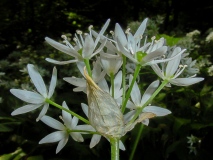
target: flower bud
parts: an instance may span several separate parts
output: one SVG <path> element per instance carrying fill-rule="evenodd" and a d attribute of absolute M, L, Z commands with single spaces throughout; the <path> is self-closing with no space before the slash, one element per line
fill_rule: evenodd
<path fill-rule="evenodd" d="M 100 134 L 108 138 L 113 137 L 118 137 L 118 138 L 124 135 L 124 122 L 123 115 L 120 109 L 115 100 L 111 96 L 111 95 L 99 88 L 92 79 L 87 73 L 85 69 L 84 70 L 85 77 L 87 81 L 87 89 L 88 107 L 89 105 L 88 113 L 88 117 L 91 124 Z"/>

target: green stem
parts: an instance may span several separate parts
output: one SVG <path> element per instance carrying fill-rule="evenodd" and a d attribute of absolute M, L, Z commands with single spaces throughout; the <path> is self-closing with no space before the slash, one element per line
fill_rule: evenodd
<path fill-rule="evenodd" d="M 111 151 L 111 160 L 119 160 L 119 139 L 117 138 L 112 138 L 110 139 Z"/>
<path fill-rule="evenodd" d="M 131 94 L 132 89 L 138 75 L 141 68 L 141 66 L 139 63 L 136 67 L 133 77 L 132 81 L 128 90 L 123 104 L 122 105 L 122 110 L 121 108 L 122 112 L 123 113 L 124 113 L 126 106 L 126 105 Z"/>
<path fill-rule="evenodd" d="M 114 74 L 112 72 L 110 75 L 111 86 L 112 94 L 113 99 L 114 97 Z"/>
<path fill-rule="evenodd" d="M 122 103 L 123 105 L 125 100 L 126 94 L 126 58 L 123 54 L 122 56 L 123 58 L 122 73 L 122 87 L 123 91 L 122 98 Z"/>
<path fill-rule="evenodd" d="M 84 59 L 84 63 L 85 63 L 88 74 L 92 79 L 92 72 L 90 66 L 89 59 Z"/>
<path fill-rule="evenodd" d="M 138 134 L 135 140 L 132 151 L 131 152 L 129 160 L 133 160 L 134 155 L 139 141 L 143 130 L 144 126 L 145 125 L 141 124 L 139 129 Z"/>
<path fill-rule="evenodd" d="M 58 108 L 67 112 L 76 117 L 87 124 L 90 124 L 90 122 L 86 119 L 82 117 L 74 112 L 68 109 L 67 109 L 60 105 L 54 102 L 49 99 L 46 99 L 45 101 L 50 104 Z"/>

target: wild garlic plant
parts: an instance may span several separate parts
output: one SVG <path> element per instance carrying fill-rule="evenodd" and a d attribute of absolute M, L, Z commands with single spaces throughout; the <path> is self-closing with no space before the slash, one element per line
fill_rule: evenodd
<path fill-rule="evenodd" d="M 196 77 L 197 70 L 193 68 L 194 61 L 187 57 L 186 50 L 176 46 L 172 47 L 167 46 L 164 37 L 157 40 L 153 36 L 149 42 L 150 37 L 144 35 L 148 19 L 146 18 L 133 35 L 128 28 L 125 32 L 118 23 L 115 26 L 115 30 L 111 32 L 111 37 L 104 34 L 111 20 L 107 20 L 100 32 L 94 31 L 90 25 L 89 32 L 84 34 L 80 30 L 75 34 L 73 42 L 69 42 L 65 35 L 61 36 L 64 40 L 64 44 L 59 43 L 46 36 L 45 41 L 60 51 L 69 55 L 70 59 L 66 61 L 62 61 L 46 58 L 47 61 L 58 65 L 65 65 L 71 63 L 76 63 L 79 70 L 82 75 L 81 77 L 64 77 L 65 81 L 75 86 L 73 92 L 84 92 L 87 96 L 88 104 L 81 103 L 82 110 L 85 114 L 85 118 L 70 110 L 65 101 L 61 105 L 51 100 L 57 81 L 57 72 L 56 67 L 54 67 L 48 91 L 41 76 L 33 64 L 28 64 L 27 67 L 29 75 L 37 91 L 30 91 L 18 89 L 10 89 L 11 93 L 18 98 L 28 103 L 28 104 L 12 112 L 12 115 L 22 114 L 43 107 L 36 121 L 40 120 L 47 125 L 57 130 L 40 140 L 39 144 L 46 143 L 58 142 L 56 154 L 66 145 L 70 136 L 77 142 L 84 142 L 83 134 L 92 134 L 90 145 L 91 148 L 98 144 L 102 136 L 111 143 L 111 160 L 119 160 L 119 149 L 125 150 L 125 146 L 122 142 L 120 138 L 130 131 L 139 123 L 149 126 L 149 119 L 159 116 L 165 116 L 171 113 L 168 109 L 153 105 L 151 103 L 158 93 L 165 87 L 171 87 L 172 85 L 181 86 L 188 86 L 202 81 L 205 78 Z M 145 92 L 141 92 L 139 84 L 144 82 L 139 79 L 139 73 L 146 67 L 152 68 L 159 78 L 153 80 L 145 90 Z M 62 110 L 61 122 L 46 115 L 49 105 L 54 106 Z M 79 120 L 86 124 L 77 125 Z M 132 159 L 134 154 L 133 149 L 130 159 Z M 134 145 L 137 146 L 137 141 Z"/>

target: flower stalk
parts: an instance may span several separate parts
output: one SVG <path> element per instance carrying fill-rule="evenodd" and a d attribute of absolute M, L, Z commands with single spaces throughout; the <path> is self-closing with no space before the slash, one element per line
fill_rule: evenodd
<path fill-rule="evenodd" d="M 111 152 L 111 160 L 119 160 L 119 139 L 117 138 L 110 138 Z"/>

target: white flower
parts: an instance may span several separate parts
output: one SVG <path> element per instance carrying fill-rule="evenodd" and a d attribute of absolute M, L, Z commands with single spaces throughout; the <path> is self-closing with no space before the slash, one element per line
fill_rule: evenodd
<path fill-rule="evenodd" d="M 213 32 L 210 32 L 208 36 L 206 38 L 207 43 L 208 42 L 213 41 Z"/>
<path fill-rule="evenodd" d="M 85 37 L 82 36 L 82 32 L 81 31 L 77 31 L 78 37 L 75 33 L 75 39 L 74 37 L 75 43 L 76 45 L 74 46 L 70 43 L 68 41 L 66 37 L 66 36 L 63 35 L 62 38 L 64 38 L 64 41 L 66 45 L 64 45 L 53 40 L 47 37 L 45 39 L 49 44 L 60 51 L 65 53 L 75 58 L 74 60 L 64 61 L 57 61 L 49 58 L 45 59 L 49 62 L 57 64 L 65 64 L 72 63 L 80 61 L 82 61 L 85 59 L 90 59 L 97 54 L 102 50 L 107 40 L 107 39 L 104 40 L 106 41 L 99 46 L 98 46 L 99 40 L 100 42 L 100 37 L 102 36 L 109 24 L 110 20 L 108 19 L 102 28 L 95 40 L 94 42 L 93 37 L 91 31 L 91 27 L 89 28 L 90 32 L 90 33 L 85 35 Z"/>
<path fill-rule="evenodd" d="M 97 145 L 100 141 L 101 137 L 102 136 L 98 134 L 94 134 L 92 137 L 91 141 L 90 142 L 90 148 L 92 148 Z M 88 106 L 86 104 L 82 103 L 81 102 L 81 106 L 83 111 L 88 118 Z M 125 150 L 125 147 L 121 140 L 119 142 L 119 147 L 121 150 Z M 93 130 L 90 131 L 95 131 L 94 127 Z M 84 130 L 82 128 L 79 130 Z M 89 130 L 88 127 L 87 130 Z"/>
<path fill-rule="evenodd" d="M 111 76 L 111 74 L 115 75 L 121 67 L 122 63 L 123 63 L 122 58 L 118 55 L 113 54 L 101 53 L 100 56 L 100 60 L 103 68 L 106 72 L 109 75 L 107 76 Z"/>
<path fill-rule="evenodd" d="M 82 92 L 80 91 L 86 92 L 86 82 L 85 78 L 79 78 L 72 76 L 74 77 L 66 77 L 62 79 L 69 83 L 75 86 L 77 87 L 73 89 L 73 91 L 78 92 Z M 93 79 L 96 83 L 102 80 L 106 74 L 106 72 L 102 70 L 99 60 L 97 60 L 94 64 L 92 72 L 92 75 Z M 78 68 L 83 76 L 84 76 L 83 69 L 85 66 L 86 65 L 82 62 L 78 62 L 77 65 Z"/>
<path fill-rule="evenodd" d="M 38 144 L 48 143 L 59 142 L 57 147 L 56 149 L 56 153 L 58 153 L 66 144 L 69 138 L 69 134 L 75 141 L 81 142 L 85 141 L 84 140 L 81 134 L 77 132 L 72 132 L 72 130 L 76 130 L 78 121 L 78 118 L 74 117 L 72 119 L 72 116 L 67 112 L 63 110 L 62 111 L 62 119 L 64 123 L 65 124 L 63 124 L 57 120 L 54 119 L 48 116 L 43 116 L 41 119 L 42 122 L 51 127 L 60 131 L 56 131 L 46 136 L 38 142 L 40 143 Z M 67 109 L 69 109 L 66 103 L 64 101 L 62 105 L 62 106 Z"/>
<path fill-rule="evenodd" d="M 139 88 L 136 82 L 134 83 L 131 94 L 131 98 L 132 102 L 130 101 L 128 101 L 127 106 L 127 108 L 131 109 L 133 111 L 128 112 L 124 117 L 125 121 L 126 124 L 134 115 L 137 108 L 143 107 L 143 106 L 148 100 L 152 95 L 159 85 L 159 80 L 156 81 L 152 82 L 148 87 L 144 93 L 142 97 L 141 94 L 141 93 Z M 142 113 L 152 113 L 156 116 L 164 116 L 169 114 L 172 112 L 167 109 L 155 106 L 151 106 L 151 105 L 143 108 Z M 146 119 L 142 121 L 143 124 L 148 125 L 149 121 L 150 120 Z M 129 84 L 131 84 L 133 78 L 131 74 L 130 76 L 129 80 Z"/>
<path fill-rule="evenodd" d="M 51 98 L 54 92 L 56 84 L 57 78 L 57 71 L 55 67 L 54 67 L 50 84 L 49 89 L 49 91 L 47 91 L 47 89 L 41 76 L 39 73 L 32 64 L 28 64 L 27 66 L 29 75 L 38 92 L 34 92 L 25 90 L 17 89 L 11 89 L 10 91 L 13 95 L 22 100 L 30 104 L 28 104 L 22 107 L 15 110 L 10 114 L 12 115 L 16 115 L 25 113 L 36 109 L 42 106 L 43 106 L 43 108 L 38 117 L 36 120 L 38 121 L 39 119 L 45 115 L 49 107 L 49 103 L 46 103 L 45 100 Z"/>
<path fill-rule="evenodd" d="M 184 66 L 180 65 L 181 57 L 182 56 L 178 53 L 182 53 L 186 50 L 182 50 L 182 52 L 180 47 L 176 47 L 173 51 L 171 55 L 171 57 L 177 55 L 175 59 L 173 59 L 168 62 L 162 63 L 162 69 L 156 64 L 151 65 L 151 66 L 157 75 L 164 80 L 168 80 L 171 84 L 179 86 L 186 86 L 194 84 L 199 82 L 203 80 L 205 78 L 196 78 L 192 77 L 182 78 L 178 78 L 187 66 Z"/>

